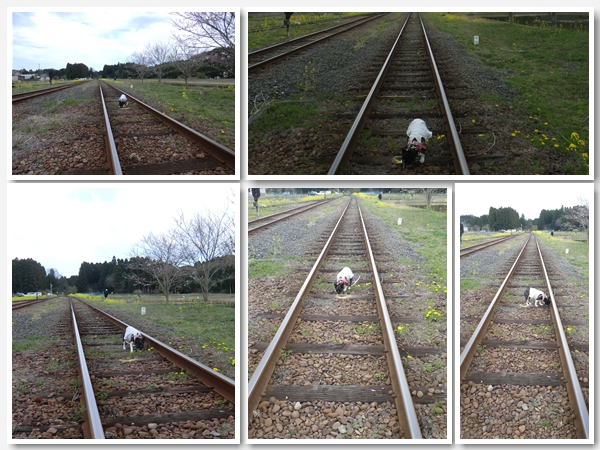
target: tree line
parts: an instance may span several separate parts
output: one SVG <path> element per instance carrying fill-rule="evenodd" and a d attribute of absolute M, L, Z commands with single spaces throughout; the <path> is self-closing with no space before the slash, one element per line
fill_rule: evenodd
<path fill-rule="evenodd" d="M 101 292 L 107 289 L 111 292 L 128 293 L 162 293 L 168 302 L 171 293 L 182 293 L 201 292 L 205 303 L 210 292 L 235 292 L 235 218 L 227 207 L 219 212 L 207 210 L 188 218 L 181 212 L 168 232 L 158 234 L 150 233 L 142 238 L 132 249 L 133 255 L 128 259 L 112 258 L 111 262 L 96 263 L 82 262 L 77 276 L 65 277 L 60 275 L 56 269 L 46 270 L 40 263 L 31 259 L 22 260 L 15 258 L 12 262 L 12 289 L 14 293 L 33 291 L 49 292 L 52 283 L 52 291 L 68 294 L 79 292 Z"/>
<path fill-rule="evenodd" d="M 173 35 L 171 40 L 157 43 L 147 43 L 144 49 L 134 52 L 125 63 L 105 64 L 100 72 L 81 63 L 67 63 L 67 67 L 57 70 L 53 68 L 42 71 L 30 71 L 30 73 L 48 73 L 51 78 L 64 78 L 70 80 L 78 78 L 137 78 L 141 79 L 156 78 L 160 81 L 164 78 L 184 78 L 186 83 L 190 77 L 211 78 L 222 77 L 235 78 L 235 12 L 172 12 L 171 17 L 172 24 L 180 33 Z M 29 73 L 24 68 L 21 73 Z"/>
<path fill-rule="evenodd" d="M 489 213 L 481 216 L 465 215 L 460 215 L 460 221 L 471 230 L 478 231 L 482 230 L 491 231 L 495 231 L 513 229 L 521 229 L 526 231 L 539 230 L 572 231 L 581 230 L 587 233 L 589 228 L 589 206 L 587 201 L 579 199 L 583 204 L 570 207 L 563 207 L 553 210 L 542 209 L 538 218 L 534 219 L 525 219 L 523 214 L 519 215 L 517 211 L 510 207 L 506 207 L 498 208 L 490 207 Z"/>

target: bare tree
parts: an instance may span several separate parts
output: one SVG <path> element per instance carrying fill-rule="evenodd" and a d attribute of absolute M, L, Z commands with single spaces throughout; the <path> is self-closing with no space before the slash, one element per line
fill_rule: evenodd
<path fill-rule="evenodd" d="M 142 240 L 133 248 L 134 256 L 139 257 L 130 263 L 130 268 L 145 273 L 155 281 L 165 296 L 167 304 L 169 301 L 169 294 L 172 289 L 177 286 L 183 275 L 181 268 L 183 261 L 183 255 L 181 249 L 177 240 L 172 233 L 164 234 L 156 236 L 151 233 L 142 238 Z"/>
<path fill-rule="evenodd" d="M 137 76 L 143 81 L 149 71 L 150 60 L 145 50 L 140 52 L 134 52 L 128 59 L 131 61 L 132 67 Z"/>
<path fill-rule="evenodd" d="M 570 208 L 566 208 L 564 219 L 572 224 L 577 227 L 581 227 L 585 232 L 589 241 L 589 200 L 582 198 L 578 198 L 581 204 Z"/>
<path fill-rule="evenodd" d="M 161 82 L 164 71 L 165 72 L 167 63 L 172 61 L 172 52 L 171 47 L 172 45 L 165 42 L 160 43 L 153 43 L 155 44 L 148 43 L 144 51 L 148 59 L 149 65 L 152 65 L 151 71 L 157 76 L 159 83 Z"/>
<path fill-rule="evenodd" d="M 187 88 L 188 79 L 194 75 L 201 63 L 201 59 L 197 57 L 197 52 L 194 48 L 188 47 L 177 41 L 173 49 L 173 63 L 175 66 L 181 73 L 185 81 L 185 87 Z"/>
<path fill-rule="evenodd" d="M 173 12 L 171 13 L 173 25 L 183 34 L 175 35 L 176 40 L 187 46 L 199 50 L 207 50 L 213 48 L 220 48 L 229 49 L 233 54 L 235 47 L 235 12 Z"/>
<path fill-rule="evenodd" d="M 204 301 L 207 302 L 209 290 L 221 280 L 216 276 L 220 273 L 224 273 L 227 266 L 234 264 L 235 242 L 235 221 L 233 215 L 226 208 L 223 212 L 206 211 L 201 214 L 196 214 L 191 220 L 187 221 L 182 212 L 176 220 L 176 228 L 179 244 L 183 250 L 186 262 L 190 265 L 189 270 L 190 276 L 200 284 Z"/>

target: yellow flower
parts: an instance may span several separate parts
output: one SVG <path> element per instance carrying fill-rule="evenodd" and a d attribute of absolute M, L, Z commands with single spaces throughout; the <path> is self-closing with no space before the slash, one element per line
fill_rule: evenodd
<path fill-rule="evenodd" d="M 512 137 L 516 137 L 516 133 L 515 135 L 514 131 L 511 135 Z"/>
<path fill-rule="evenodd" d="M 213 370 L 219 372 L 219 369 L 217 368 L 213 368 Z"/>
<path fill-rule="evenodd" d="M 408 360 L 409 359 L 411 359 L 413 358 L 409 355 L 407 355 Z"/>
<path fill-rule="evenodd" d="M 587 153 L 582 153 L 582 156 L 584 160 L 587 160 L 589 157 Z"/>
<path fill-rule="evenodd" d="M 578 133 L 574 132 L 571 135 L 571 139 L 575 141 L 578 141 L 579 140 L 579 136 Z"/>

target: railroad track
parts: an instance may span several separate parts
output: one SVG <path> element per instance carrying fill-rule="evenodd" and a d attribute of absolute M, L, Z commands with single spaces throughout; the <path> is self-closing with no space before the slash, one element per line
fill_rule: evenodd
<path fill-rule="evenodd" d="M 38 90 L 15 94 L 12 94 L 12 104 L 20 103 L 30 99 L 40 97 L 48 94 L 53 93 L 67 89 L 72 87 L 81 85 L 81 83 L 71 83 Z"/>
<path fill-rule="evenodd" d="M 364 24 L 381 17 L 386 14 L 372 14 L 366 17 L 363 17 L 338 25 L 277 44 L 273 45 L 248 53 L 248 74 L 264 68 L 291 55 L 318 43 L 322 43 L 340 34 L 344 33 Z"/>
<path fill-rule="evenodd" d="M 460 249 L 460 256 L 461 258 L 477 252 L 506 241 L 518 236 L 517 234 L 509 236 L 501 237 L 483 243 L 477 244 L 467 247 Z"/>
<path fill-rule="evenodd" d="M 40 299 L 30 300 L 26 300 L 15 302 L 12 303 L 12 309 L 13 311 L 33 305 L 41 303 L 46 301 L 50 298 L 42 298 Z"/>
<path fill-rule="evenodd" d="M 383 419 L 387 425 L 378 438 L 422 438 L 421 430 L 402 362 L 392 319 L 389 314 L 381 281 L 390 273 L 379 273 L 361 212 L 356 200 L 351 197 L 338 221 L 271 342 L 252 342 L 251 375 L 248 388 L 248 408 L 250 419 L 249 438 L 269 437 L 269 433 L 283 433 L 283 424 L 291 416 L 292 424 L 286 424 L 290 437 L 324 438 L 329 437 L 358 437 L 362 431 L 354 430 L 367 414 L 374 420 Z M 319 280 L 333 280 L 342 264 L 354 267 L 355 276 L 366 289 L 356 287 L 345 295 L 336 296 L 329 282 L 322 284 Z M 308 430 L 299 430 L 302 424 L 315 424 Z M 328 421 L 336 422 L 330 430 Z M 301 414 L 302 419 L 293 423 Z"/>
<path fill-rule="evenodd" d="M 49 131 L 40 138 L 26 133 L 27 139 L 22 143 L 18 140 L 13 149 L 13 174 L 61 175 L 231 175 L 235 173 L 235 152 L 147 105 L 139 99 L 126 92 L 129 102 L 126 108 L 118 108 L 118 97 L 123 93 L 115 87 L 104 82 L 96 81 L 90 83 L 78 84 L 77 88 L 61 93 L 49 95 L 46 104 L 33 100 L 13 107 L 13 122 L 18 116 L 20 126 L 34 120 L 36 114 L 48 114 L 52 109 L 62 111 L 60 104 L 67 99 L 72 99 L 74 104 L 69 114 L 75 116 L 72 122 L 64 120 L 67 113 L 61 112 L 60 124 L 55 121 Z M 23 140 L 21 129 L 17 126 L 16 137 Z"/>
<path fill-rule="evenodd" d="M 359 95 L 364 95 L 365 99 L 350 129 L 329 170 L 328 175 L 343 174 L 385 173 L 420 174 L 422 167 L 418 160 L 412 168 L 405 167 L 399 171 L 402 147 L 406 145 L 406 130 L 410 122 L 417 117 L 425 120 L 429 129 L 438 135 L 445 135 L 444 145 L 430 145 L 427 151 L 425 164 L 434 164 L 440 168 L 440 173 L 450 170 L 453 175 L 469 175 L 469 169 L 454 118 L 430 42 L 420 15 L 410 13 L 407 18 L 398 36 L 381 67 L 374 70 L 376 76 L 374 83 L 372 76 L 365 76 L 365 84 L 357 88 Z M 381 139 L 400 137 L 401 145 L 396 149 L 397 155 L 391 159 L 384 150 L 378 151 L 373 149 L 385 149 L 387 145 Z M 407 123 L 405 127 L 397 128 L 398 121 Z"/>
<path fill-rule="evenodd" d="M 231 150 L 147 105 L 140 100 L 117 88 L 104 82 L 99 82 L 99 87 L 106 132 L 105 138 L 107 166 L 100 168 L 86 168 L 63 173 L 70 175 L 158 175 L 204 173 L 226 168 L 229 173 L 235 172 L 235 153 Z M 118 108 L 118 99 L 124 92 L 129 101 L 127 108 Z M 181 155 L 187 153 L 195 157 L 181 159 Z M 156 148 L 163 150 L 157 154 Z"/>
<path fill-rule="evenodd" d="M 122 337 L 126 324 L 113 317 L 77 300 L 67 301 L 62 299 L 65 317 L 56 333 L 76 345 L 66 345 L 67 349 L 55 349 L 55 353 L 69 358 L 61 358 L 52 371 L 61 370 L 63 379 L 76 377 L 69 387 L 60 381 L 60 374 L 30 372 L 27 382 L 38 380 L 31 390 L 35 396 L 31 400 L 25 392 L 13 398 L 13 434 L 20 437 L 109 439 L 126 438 L 131 439 L 158 438 L 181 439 L 198 437 L 213 438 L 231 438 L 235 432 L 234 417 L 235 385 L 233 381 L 146 334 L 146 350 L 132 354 L 128 350 L 122 350 Z M 21 410 L 18 405 L 30 403 L 36 406 Z M 13 370 L 18 370 L 20 362 L 13 363 Z"/>
<path fill-rule="evenodd" d="M 553 271 L 546 266 L 541 249 L 536 239 L 530 235 L 518 253 L 505 278 L 479 322 L 465 316 L 461 306 L 461 340 L 460 373 L 461 435 L 465 439 L 523 438 L 527 439 L 556 438 L 587 439 L 589 435 L 589 420 L 586 402 L 579 379 L 587 379 L 577 374 L 570 352 L 587 351 L 586 345 L 569 346 L 565 330 L 569 328 L 560 317 L 566 306 L 557 300 L 548 275 Z M 550 307 L 524 307 L 523 291 L 529 287 L 534 287 L 547 293 L 551 299 Z"/>
<path fill-rule="evenodd" d="M 284 220 L 332 201 L 336 198 L 331 198 L 328 200 L 324 200 L 313 202 L 309 202 L 309 204 L 305 204 L 277 213 L 252 220 L 248 222 L 248 234 L 252 234 L 264 228 Z"/>

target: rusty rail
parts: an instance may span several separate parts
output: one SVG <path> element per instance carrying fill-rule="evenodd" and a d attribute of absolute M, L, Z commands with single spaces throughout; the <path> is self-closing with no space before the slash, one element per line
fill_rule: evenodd
<path fill-rule="evenodd" d="M 49 88 L 21 93 L 13 94 L 12 97 L 12 104 L 14 104 L 22 102 L 32 98 L 38 97 L 56 92 L 70 88 L 74 86 L 78 86 L 84 83 L 71 83 L 66 85 L 56 86 Z"/>
<path fill-rule="evenodd" d="M 382 285 L 378 272 L 363 216 L 359 205 L 358 209 L 362 226 L 363 236 L 372 273 L 374 290 L 377 302 L 376 303 L 380 323 L 384 340 L 384 346 L 392 383 L 396 408 L 403 431 L 412 439 L 421 439 L 422 435 L 412 399 L 410 388 L 408 384 L 398 348 L 396 343 L 394 329 L 387 307 Z"/>
<path fill-rule="evenodd" d="M 428 55 L 431 67 L 433 73 L 438 96 L 442 102 L 442 114 L 448 133 L 450 146 L 453 157 L 455 170 L 457 175 L 469 175 L 470 173 L 453 117 L 438 69 L 435 60 L 421 16 L 419 14 L 419 18 L 425 38 L 428 50 Z"/>
<path fill-rule="evenodd" d="M 102 86 L 99 84 L 100 95 L 103 111 L 106 130 L 105 141 L 106 146 L 107 160 L 109 163 L 109 174 L 116 175 L 123 175 L 112 131 L 103 93 Z"/>
<path fill-rule="evenodd" d="M 575 368 L 569 349 L 568 342 L 564 330 L 556 302 L 544 262 L 539 243 L 536 238 L 536 244 L 546 284 L 551 301 L 551 314 L 553 319 L 558 348 L 567 391 L 569 394 L 569 402 L 575 414 L 575 425 L 578 438 L 583 439 L 589 439 L 590 435 L 589 424 L 589 415 Z"/>
<path fill-rule="evenodd" d="M 486 243 L 477 244 L 467 247 L 460 249 L 460 256 L 461 258 L 468 255 L 475 253 L 484 249 L 506 241 L 518 236 L 517 234 L 505 237 L 501 237 L 492 241 L 484 242 Z"/>
<path fill-rule="evenodd" d="M 86 361 L 73 306 L 71 299 L 70 304 L 74 336 L 76 344 L 77 354 L 79 364 L 78 368 L 82 385 L 80 391 L 83 402 L 85 406 L 85 414 L 86 420 L 82 423 L 84 438 L 89 439 L 103 439 L 105 438 L 100 416 L 97 406 L 94 392 Z"/>
<path fill-rule="evenodd" d="M 323 201 L 322 200 L 310 205 L 303 205 L 284 211 L 266 216 L 248 222 L 248 234 L 251 234 L 259 230 L 278 222 L 302 213 L 329 202 L 335 199 L 331 199 Z M 266 223 L 258 225 L 254 225 L 258 222 L 262 222 L 270 219 L 274 219 Z M 254 226 L 251 229 L 250 226 Z"/>
<path fill-rule="evenodd" d="M 328 172 L 328 175 L 333 175 L 340 174 L 347 164 L 352 154 L 376 97 L 391 66 L 391 62 L 403 32 L 409 19 L 411 14 L 409 13 L 379 73 L 354 122 Z"/>
<path fill-rule="evenodd" d="M 282 53 L 273 57 L 248 66 L 248 73 L 264 67 L 292 54 L 304 49 L 319 42 L 321 42 L 334 36 L 343 33 L 363 24 L 376 19 L 386 14 L 377 14 L 372 17 L 362 18 L 357 19 L 351 22 L 339 25 L 323 30 L 315 32 L 293 39 L 248 53 L 248 58 L 280 48 L 291 45 L 296 42 L 321 34 L 343 27 L 351 26 L 343 30 L 331 34 L 307 43 L 307 44 L 297 47 L 288 52 Z"/>

